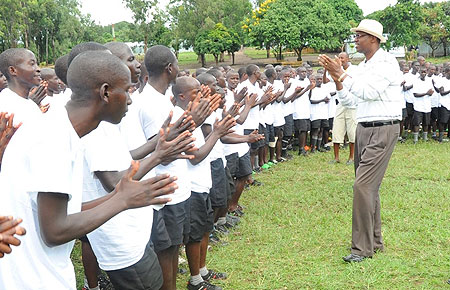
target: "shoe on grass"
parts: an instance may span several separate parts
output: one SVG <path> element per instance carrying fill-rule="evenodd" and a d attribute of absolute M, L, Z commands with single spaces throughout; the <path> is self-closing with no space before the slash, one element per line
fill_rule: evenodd
<path fill-rule="evenodd" d="M 239 224 L 240 223 L 240 219 L 239 217 L 228 214 L 226 216 L 227 223 L 232 224 L 230 225 L 235 226 Z"/>
<path fill-rule="evenodd" d="M 267 164 L 264 164 L 260 167 L 265 170 L 267 169 L 270 169 L 272 167 L 270 165 L 266 163 Z"/>
<path fill-rule="evenodd" d="M 343 257 L 343 260 L 348 263 L 362 262 L 364 260 L 371 257 L 362 256 L 355 254 L 351 253 L 350 255 Z"/>
<path fill-rule="evenodd" d="M 206 281 L 204 281 L 198 284 L 199 285 L 194 285 L 190 283 L 190 280 L 187 285 L 187 289 L 190 290 L 222 290 L 222 288 L 218 286 L 212 284 Z"/>
<path fill-rule="evenodd" d="M 224 224 L 223 225 L 219 225 L 215 226 L 216 230 L 219 234 L 228 235 L 229 233 L 229 231 Z"/>
<path fill-rule="evenodd" d="M 346 163 L 346 165 L 353 165 L 354 164 L 354 160 L 348 160 Z"/>
<path fill-rule="evenodd" d="M 334 159 L 328 162 L 330 164 L 336 164 L 340 163 L 340 160 L 339 160 Z"/>
<path fill-rule="evenodd" d="M 213 270 L 210 269 L 207 275 L 203 276 L 202 277 L 204 281 L 210 281 L 212 279 L 219 280 L 223 280 L 227 279 L 227 274 L 225 273 L 217 272 Z"/>

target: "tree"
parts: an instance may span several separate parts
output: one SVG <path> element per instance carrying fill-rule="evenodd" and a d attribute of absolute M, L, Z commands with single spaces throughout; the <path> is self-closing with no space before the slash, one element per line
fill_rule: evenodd
<path fill-rule="evenodd" d="M 149 24 L 147 23 L 147 19 L 150 15 L 150 11 L 151 7 L 156 6 L 157 1 L 153 0 L 123 0 L 127 8 L 128 8 L 133 12 L 133 16 L 135 24 L 139 34 L 144 36 L 144 52 L 146 52 L 149 44 L 149 40 L 150 28 Z"/>
<path fill-rule="evenodd" d="M 397 46 L 404 46 L 405 48 L 417 45 L 420 39 L 418 32 L 419 26 L 423 19 L 420 4 L 418 0 L 398 0 L 396 5 L 387 7 L 383 10 L 369 15 L 368 17 L 379 21 L 383 25 L 384 33 L 388 34 L 388 39 L 386 45 L 387 49 Z"/>
<path fill-rule="evenodd" d="M 219 61 L 219 55 L 223 52 L 229 49 L 233 43 L 232 38 L 226 27 L 221 23 L 217 23 L 214 28 L 210 30 L 206 30 L 198 34 L 195 43 L 194 50 L 197 54 L 202 55 L 209 53 L 213 55 L 217 66 Z M 205 66 L 204 59 L 203 57 L 202 62 L 202 66 Z"/>
<path fill-rule="evenodd" d="M 258 1 L 259 4 L 257 8 L 252 11 L 251 17 L 246 18 L 242 26 L 243 31 L 246 32 L 248 39 L 250 44 L 258 46 L 262 48 L 263 46 L 266 50 L 266 57 L 269 58 L 270 56 L 270 49 L 272 45 L 269 40 L 265 37 L 264 30 L 261 26 L 261 22 L 264 18 L 267 12 L 270 8 L 270 5 L 276 0 L 266 0 L 264 1 Z"/>
<path fill-rule="evenodd" d="M 436 4 L 431 6 L 422 8 L 424 18 L 423 22 L 419 25 L 418 33 L 425 43 L 426 43 L 431 47 L 432 51 L 432 56 L 435 57 L 435 50 L 441 45 L 445 45 L 450 36 L 448 29 L 445 25 L 448 21 L 441 3 Z M 446 47 L 444 46 L 444 51 L 446 51 Z"/>
<path fill-rule="evenodd" d="M 293 49 L 297 55 L 297 60 L 302 60 L 301 53 L 303 48 L 310 47 L 316 49 L 333 49 L 341 47 L 343 40 L 347 38 L 350 33 L 350 26 L 349 21 L 336 12 L 333 6 L 328 1 L 320 0 L 278 0 L 273 2 L 261 22 L 260 27 L 265 40 L 278 50 L 277 58 L 281 60 L 281 53 L 283 48 Z"/>
<path fill-rule="evenodd" d="M 238 34 L 235 30 L 231 29 L 229 29 L 229 33 L 231 38 L 231 44 L 228 48 L 227 51 L 232 54 L 232 65 L 236 64 L 235 63 L 235 52 L 239 51 L 241 47 L 242 42 L 241 41 Z"/>

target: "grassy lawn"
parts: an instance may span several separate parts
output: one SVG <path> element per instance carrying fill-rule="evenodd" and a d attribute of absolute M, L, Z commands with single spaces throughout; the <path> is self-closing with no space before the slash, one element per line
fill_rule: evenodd
<path fill-rule="evenodd" d="M 438 64 L 450 61 L 450 56 L 445 56 L 447 57 L 439 57 L 431 58 L 433 57 L 426 58 L 426 60 L 434 64 Z"/>
<path fill-rule="evenodd" d="M 265 49 L 261 49 L 255 48 L 249 47 L 251 48 L 245 48 L 244 50 L 244 54 L 249 57 L 253 59 L 265 59 L 267 55 L 267 53 Z M 271 57 L 273 57 L 272 53 L 271 52 Z"/>
<path fill-rule="evenodd" d="M 193 64 L 197 64 L 198 62 L 198 57 L 196 53 L 194 52 L 181 52 L 180 54 L 179 52 L 178 59 L 179 65 Z M 214 62 L 215 60 L 214 56 L 210 54 L 207 54 L 206 57 L 206 61 L 209 62 Z M 226 53 L 225 55 L 225 60 L 229 60 L 230 56 L 229 57 Z"/>
<path fill-rule="evenodd" d="M 241 203 L 247 207 L 246 212 L 239 227 L 223 239 L 229 243 L 225 246 L 214 246 L 208 255 L 208 267 L 228 272 L 229 280 L 216 283 L 226 289 L 437 289 L 446 287 L 445 283 L 450 276 L 450 228 L 448 224 L 450 217 L 449 203 L 450 185 L 450 144 L 426 143 L 420 142 L 415 146 L 409 141 L 405 144 L 397 144 L 387 172 L 381 187 L 382 219 L 382 228 L 386 251 L 358 264 L 345 264 L 340 257 L 348 254 L 351 240 L 351 223 L 353 168 L 342 163 L 337 165 L 327 164 L 332 158 L 332 153 L 318 153 L 305 158 L 295 157 L 292 161 L 280 164 L 269 170 L 257 175 L 256 178 L 265 184 L 261 187 L 254 187 L 244 192 Z M 184 290 L 189 275 L 179 275 L 178 288 Z M 74 264 L 79 265 L 79 249 L 75 250 Z M 349 150 L 343 150 L 340 157 L 345 160 Z M 81 269 L 78 265 L 76 272 L 81 273 Z"/>

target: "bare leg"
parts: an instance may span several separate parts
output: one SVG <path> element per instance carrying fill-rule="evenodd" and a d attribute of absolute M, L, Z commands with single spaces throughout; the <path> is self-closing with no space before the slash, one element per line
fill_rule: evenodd
<path fill-rule="evenodd" d="M 98 286 L 98 275 L 100 272 L 99 266 L 97 260 L 97 259 L 89 243 L 87 242 L 82 242 L 82 259 L 84 270 L 85 275 L 88 282 L 89 289 L 90 288 L 94 288 Z"/>

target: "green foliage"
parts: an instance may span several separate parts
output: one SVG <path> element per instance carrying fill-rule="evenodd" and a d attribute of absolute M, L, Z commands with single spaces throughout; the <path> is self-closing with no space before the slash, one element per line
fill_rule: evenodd
<path fill-rule="evenodd" d="M 384 33 L 390 34 L 389 35 L 386 45 L 388 48 L 396 46 L 403 46 L 408 47 L 417 45 L 419 43 L 420 39 L 418 32 L 419 27 L 423 20 L 422 11 L 418 0 L 399 0 L 396 5 L 386 7 L 384 10 L 378 11 L 368 16 L 368 18 L 377 19 L 382 25 L 383 23 Z"/>
<path fill-rule="evenodd" d="M 209 53 L 214 56 L 216 61 L 216 66 L 218 63 L 218 58 L 221 53 L 230 49 L 233 44 L 233 40 L 227 28 L 221 23 L 217 23 L 213 29 L 209 30 L 204 30 L 198 34 L 195 41 L 194 50 L 197 54 L 202 55 Z"/>
<path fill-rule="evenodd" d="M 427 8 L 422 8 L 424 21 L 419 25 L 418 33 L 423 40 L 432 48 L 432 54 L 434 57 L 434 52 L 438 47 L 440 45 L 446 43 L 450 35 L 448 30 L 445 26 L 446 18 L 448 18 L 445 14 L 442 8 L 441 3 L 439 3 L 433 7 Z"/>

